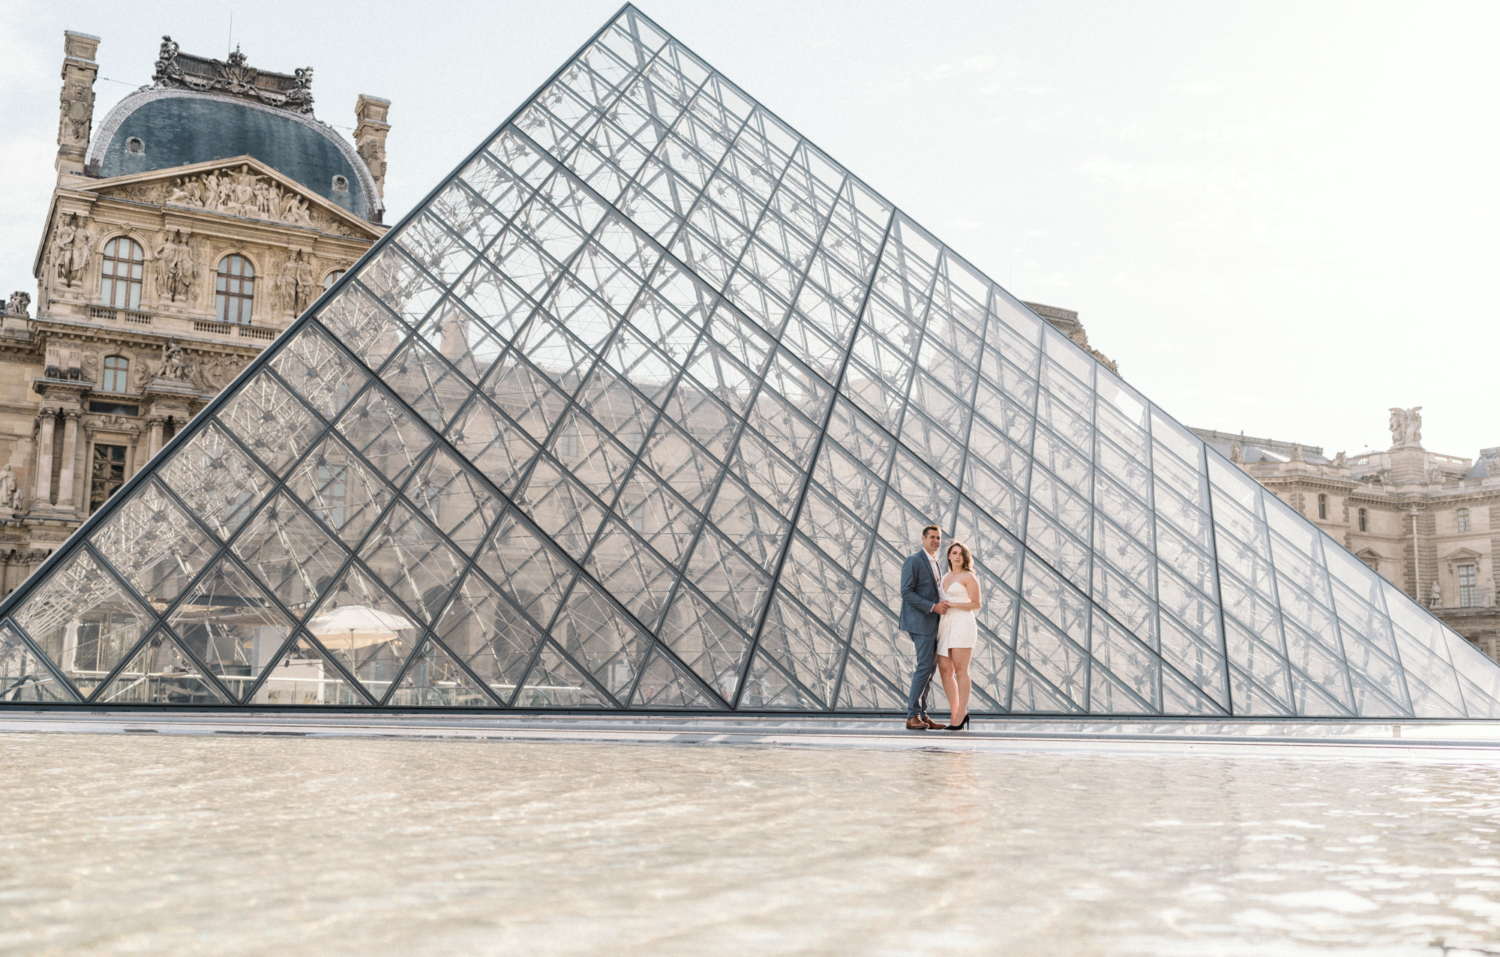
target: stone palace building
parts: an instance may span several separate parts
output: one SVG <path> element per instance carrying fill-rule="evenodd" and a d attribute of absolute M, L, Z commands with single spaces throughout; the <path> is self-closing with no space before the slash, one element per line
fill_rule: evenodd
<path fill-rule="evenodd" d="M 150 84 L 128 95 L 96 125 L 93 113 L 98 37 L 65 32 L 54 190 L 33 266 L 37 292 L 16 291 L 0 311 L 0 593 L 8 593 L 309 304 L 381 234 L 388 100 L 359 96 L 353 145 L 313 115 L 312 67 L 288 74 L 253 68 L 237 49 L 224 61 L 189 55 L 165 37 Z"/>
<path fill-rule="evenodd" d="M 1321 448 L 1202 429 L 1195 432 L 1392 583 L 1397 585 L 1491 657 L 1500 660 L 1500 608 L 1496 607 L 1495 557 L 1500 551 L 1500 448 L 1481 449 L 1478 460 L 1428 451 L 1421 445 L 1421 417 L 1419 408 L 1390 410 L 1391 449 L 1350 457 L 1341 452 L 1328 458 Z"/>

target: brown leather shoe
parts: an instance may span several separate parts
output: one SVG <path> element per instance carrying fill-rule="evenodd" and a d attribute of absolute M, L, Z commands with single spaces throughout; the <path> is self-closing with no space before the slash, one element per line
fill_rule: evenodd
<path fill-rule="evenodd" d="M 928 720 L 920 716 L 911 718 L 906 721 L 905 728 L 909 730 L 925 731 L 932 727 L 932 723 Z"/>
<path fill-rule="evenodd" d="M 925 715 L 919 717 L 925 722 L 927 729 L 934 730 L 945 730 L 948 726 L 934 721 L 929 717 Z"/>

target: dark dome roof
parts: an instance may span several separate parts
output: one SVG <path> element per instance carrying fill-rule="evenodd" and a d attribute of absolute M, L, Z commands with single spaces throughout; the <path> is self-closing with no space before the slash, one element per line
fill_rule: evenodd
<path fill-rule="evenodd" d="M 252 156 L 357 216 L 373 222 L 380 205 L 369 172 L 353 147 L 330 127 L 310 117 L 224 95 L 161 88 L 140 90 L 126 97 L 110 111 L 90 145 L 87 162 L 91 174 L 108 178 L 244 155 Z M 336 178 L 341 179 L 345 189 L 335 189 Z"/>

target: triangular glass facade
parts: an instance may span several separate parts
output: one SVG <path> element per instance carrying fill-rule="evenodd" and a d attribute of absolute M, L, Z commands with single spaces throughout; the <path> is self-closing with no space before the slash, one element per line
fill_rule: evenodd
<path fill-rule="evenodd" d="M 1224 716 L 1497 717 L 1500 669 L 632 8 L 627 7 L 420 207 L 271 347 L 0 610 L 0 695 L 5 701 L 122 704 L 691 711 L 902 712 L 913 649 L 897 628 L 899 567 L 924 523 L 935 522 L 972 545 L 988 600 L 972 670 L 977 713 Z"/>

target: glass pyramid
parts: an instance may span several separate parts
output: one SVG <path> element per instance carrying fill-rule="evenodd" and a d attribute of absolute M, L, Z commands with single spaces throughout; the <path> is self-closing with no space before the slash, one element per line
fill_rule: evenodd
<path fill-rule="evenodd" d="M 1387 718 L 1500 717 L 1500 669 L 631 7 L 626 7 L 537 93 L 0 607 L 0 698 L 9 703 L 903 713 L 912 646 L 897 629 L 899 567 L 932 521 L 973 547 L 987 603 L 972 669 L 977 713 Z"/>

